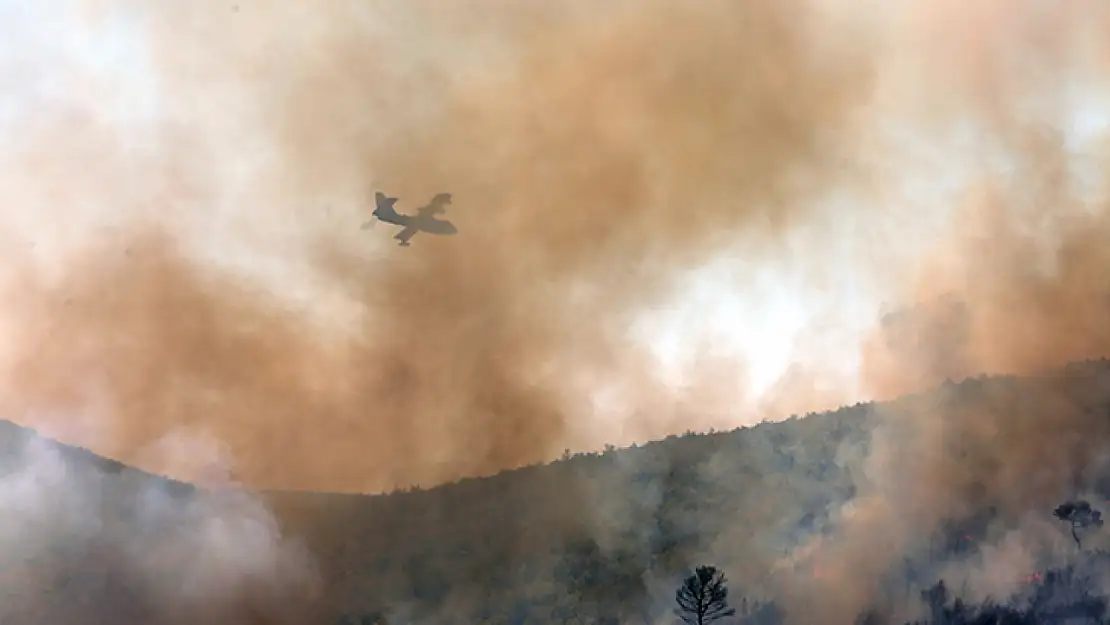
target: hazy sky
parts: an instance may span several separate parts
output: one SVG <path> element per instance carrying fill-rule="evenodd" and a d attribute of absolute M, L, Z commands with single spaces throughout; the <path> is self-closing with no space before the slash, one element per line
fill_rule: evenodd
<path fill-rule="evenodd" d="M 182 233 L 209 253 L 271 281 L 272 288 L 296 299 L 321 296 L 308 275 L 300 275 L 296 259 L 257 254 L 258 247 L 223 230 L 253 211 L 244 207 L 265 161 L 264 147 L 251 151 L 250 105 L 233 106 L 248 93 L 197 94 L 194 103 L 167 102 L 159 89 L 160 77 L 151 56 L 147 15 L 120 2 L 108 10 L 110 3 L 1 0 L 0 5 L 0 136 L 4 144 L 0 163 L 25 158 L 24 149 L 37 149 L 43 129 L 84 114 L 105 125 L 125 147 L 136 177 L 146 178 L 141 159 L 160 150 L 158 127 L 175 121 L 198 124 L 208 141 L 221 141 L 238 156 L 223 162 L 241 169 L 222 172 L 224 186 L 212 204 L 180 210 L 162 209 L 160 219 L 181 223 Z M 655 347 L 665 369 L 682 361 L 684 346 L 709 332 L 720 349 L 733 351 L 748 363 L 747 385 L 756 395 L 768 389 L 795 360 L 808 358 L 797 344 L 799 334 L 824 317 L 833 343 L 852 346 L 871 325 L 892 294 L 882 292 L 869 267 L 857 263 L 857 250 L 880 243 L 854 221 L 860 213 L 845 204 L 867 202 L 896 203 L 904 207 L 888 228 L 918 234 L 901 238 L 904 253 L 914 254 L 913 242 L 927 244 L 939 235 L 949 209 L 966 186 L 970 172 L 959 154 L 983 150 L 975 135 L 949 137 L 918 133 L 895 118 L 875 125 L 879 132 L 913 150 L 901 168 L 889 166 L 881 195 L 869 197 L 830 194 L 812 227 L 794 233 L 795 245 L 812 248 L 818 239 L 836 240 L 816 259 L 811 252 L 752 267 L 741 243 L 707 266 L 692 270 L 689 282 L 665 304 L 645 311 L 635 332 Z M 68 194 L 19 181 L 20 168 L 9 166 L 4 184 L 4 236 L 25 245 L 4 245 L 4 254 L 26 254 L 32 242 L 34 255 L 47 262 L 60 250 L 87 237 L 99 237 L 135 216 L 122 206 L 92 194 Z M 368 209 L 368 200 L 337 189 L 334 197 L 304 198 L 303 209 L 285 213 L 283 220 L 262 220 L 252 226 L 260 240 L 277 241 L 303 227 L 351 230 L 370 249 L 377 249 L 381 237 L 357 233 L 356 222 Z M 1080 78 L 1072 83 L 1069 140 L 1075 151 L 1104 134 L 1110 119 L 1110 94 L 1086 88 Z M 496 49 L 470 45 L 441 50 L 411 45 L 414 54 L 474 55 L 487 63 Z M 839 267 L 838 278 L 816 290 L 807 276 L 814 262 Z M 857 362 L 849 351 L 837 350 L 836 362 L 809 362 L 851 377 Z M 126 180 L 140 193 L 147 180 Z M 367 19 L 384 22 L 390 15 L 384 11 Z M 893 61 L 886 71 L 894 76 L 900 66 Z M 241 134 L 219 135 L 239 125 Z M 391 27 L 380 22 L 375 28 L 385 34 Z M 76 153 L 82 146 L 56 148 Z M 82 156 L 96 159 L 95 149 Z"/>

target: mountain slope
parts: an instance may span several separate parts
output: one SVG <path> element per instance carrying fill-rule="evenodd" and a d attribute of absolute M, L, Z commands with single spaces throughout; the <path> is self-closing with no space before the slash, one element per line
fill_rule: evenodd
<path fill-rule="evenodd" d="M 669 611 L 677 576 L 693 564 L 710 561 L 724 567 L 743 595 L 788 601 L 803 592 L 814 609 L 860 610 L 873 600 L 903 601 L 948 566 L 972 577 L 986 569 L 978 542 L 998 551 L 1006 540 L 1021 542 L 1027 560 L 1052 560 L 1066 544 L 1046 516 L 1056 502 L 1077 492 L 1107 491 L 1104 445 L 1110 442 L 1110 366 L 1106 361 L 1082 362 L 1036 378 L 980 377 L 888 403 L 866 404 L 730 432 L 677 436 L 636 448 L 609 451 L 418 491 L 366 497 L 272 492 L 268 498 L 293 529 L 307 536 L 328 575 L 333 600 L 350 614 L 393 614 L 402 620 L 424 616 L 456 622 L 569 622 L 600 611 L 615 618 L 652 620 Z"/>
<path fill-rule="evenodd" d="M 1032 568 L 1060 565 L 1073 547 L 1070 536 L 1049 514 L 1054 503 L 1080 493 L 1099 503 L 1110 490 L 1110 362 L 1093 360 L 1034 378 L 979 377 L 892 402 L 860 405 L 729 432 L 675 436 L 639 447 L 579 456 L 428 489 L 374 496 L 285 492 L 261 493 L 288 536 L 308 543 L 316 570 L 296 554 L 295 544 L 280 538 L 270 516 L 248 494 L 210 492 L 133 469 L 83 450 L 49 441 L 13 424 L 0 423 L 0 482 L 11 517 L 19 507 L 29 529 L 50 526 L 38 554 L 78 548 L 75 556 L 52 564 L 52 575 L 72 576 L 108 556 L 129 562 L 118 570 L 150 580 L 162 599 L 191 575 L 254 598 L 231 603 L 266 615 L 261 622 L 286 622 L 312 603 L 315 623 L 345 618 L 470 623 L 655 622 L 669 613 L 677 580 L 694 564 L 712 562 L 727 571 L 737 600 L 773 599 L 793 622 L 847 622 L 874 605 L 905 607 L 940 576 L 957 580 L 972 598 L 1013 592 Z M 91 597 L 103 597 L 103 582 L 92 591 L 67 590 L 30 603 L 61 619 Z M 324 596 L 304 595 L 292 603 L 279 597 L 311 589 L 312 572 L 321 574 Z M 155 569 L 136 567 L 135 556 L 148 551 L 162 554 Z M 68 501 L 28 508 L 17 494 L 34 491 L 36 501 Z M 10 570 L 17 540 L 1 533 Z M 149 609 L 180 615 L 180 600 Z M 196 617 L 220 623 L 206 608 L 194 607 Z M 34 488 L 19 490 L 20 476 L 33 475 Z M 1083 539 L 1095 549 L 1107 542 L 1097 535 Z M 138 607 L 104 607 L 114 617 Z M 107 544 L 106 551 L 87 550 L 89 545 Z"/>
<path fill-rule="evenodd" d="M 296 544 L 282 539 L 272 516 L 255 496 L 237 490 L 209 491 L 135 469 L 85 450 L 53 441 L 7 421 L 0 424 L 0 620 L 12 624 L 125 624 L 166 625 L 189 622 L 224 623 L 303 623 L 313 606 L 312 568 Z"/>

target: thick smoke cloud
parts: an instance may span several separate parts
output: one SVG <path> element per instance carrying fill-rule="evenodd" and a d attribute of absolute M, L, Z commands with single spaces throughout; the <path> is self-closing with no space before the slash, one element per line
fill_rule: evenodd
<path fill-rule="evenodd" d="M 263 487 L 369 490 L 484 473 L 552 457 L 566 447 L 611 439 L 619 429 L 584 419 L 596 391 L 619 386 L 625 404 L 667 406 L 675 401 L 657 386 L 647 352 L 626 334 L 637 311 L 662 302 L 686 271 L 739 240 L 756 256 L 770 253 L 821 192 L 855 178 L 850 148 L 873 77 L 867 38 L 821 26 L 831 19 L 801 1 L 771 8 L 718 1 L 682 9 L 670 5 L 550 8 L 529 4 L 477 22 L 484 5 L 422 5 L 363 13 L 345 5 L 325 4 L 311 14 L 246 2 L 235 10 L 135 8 L 146 35 L 161 117 L 147 128 L 160 141 L 141 160 L 94 125 L 80 134 L 106 142 L 90 181 L 69 169 L 65 185 L 93 190 L 100 205 L 140 214 L 118 238 L 68 247 L 59 274 L 23 272 L 11 293 L 19 331 L 10 366 L 20 402 L 55 409 L 88 401 L 90 385 L 109 408 L 97 449 L 124 459 L 167 428 L 184 424 L 228 442 L 244 482 Z M 464 234 L 440 240 L 422 234 L 408 250 L 381 248 L 356 227 L 376 189 L 401 196 L 403 211 L 443 190 L 454 194 L 453 218 Z M 279 290 L 326 292 L 305 307 L 337 311 L 325 333 L 281 300 L 230 276 L 202 257 L 226 240 L 257 264 L 275 259 Z M 662 434 L 691 412 L 677 409 L 621 424 L 624 437 Z M 97 29 L 119 16 L 90 12 L 83 27 Z M 69 138 L 43 131 L 36 145 L 68 145 Z M 342 202 L 343 219 L 328 219 L 325 204 Z"/>
<path fill-rule="evenodd" d="M 411 3 L 370 9 L 329 2 L 296 9 L 253 3 L 162 8 L 91 2 L 66 25 L 92 40 L 122 23 L 141 34 L 131 82 L 96 69 L 65 69 L 35 91 L 37 108 L 17 113 L 0 193 L 16 233 L 34 232 L 35 248 L 10 261 L 8 370 L 12 410 L 61 415 L 94 403 L 96 417 L 79 432 L 97 450 L 128 460 L 164 432 L 183 425 L 227 442 L 243 482 L 262 487 L 373 490 L 493 471 L 550 457 L 566 446 L 692 427 L 702 406 L 741 399 L 721 388 L 749 363 L 702 362 L 694 378 L 723 381 L 683 397 L 659 386 L 646 351 L 626 335 L 637 311 L 662 304 L 691 269 L 724 253 L 799 267 L 818 290 L 840 273 L 857 271 L 888 300 L 925 303 L 912 318 L 881 322 L 861 345 L 861 385 L 872 396 L 888 397 L 980 371 L 1030 373 L 1073 358 L 1105 354 L 1104 141 L 1078 157 L 1072 129 L 1078 89 L 1105 90 L 1109 18 L 1095 1 L 1042 9 L 1041 3 L 876 3 L 836 11 L 816 2 L 741 3 L 710 0 L 684 9 L 670 3 L 525 3 L 495 10 L 485 3 Z M 808 588 L 808 606 L 846 620 L 873 595 L 879 577 L 915 536 L 987 497 L 1015 516 L 1054 497 L 1097 461 L 1104 428 L 1048 386 L 1018 406 L 987 405 L 970 415 L 946 415 L 944 406 L 916 406 L 886 420 L 861 463 L 873 482 L 845 514 L 826 561 L 840 562 L 835 588 Z M 457 238 L 418 238 L 404 251 L 372 242 L 385 234 L 358 232 L 370 194 L 379 189 L 401 197 L 404 211 L 442 191 L 453 192 Z M 594 419 L 588 407 L 597 388 L 618 387 L 632 416 L 615 426 Z M 849 223 L 851 250 L 839 256 L 838 231 L 829 222 Z M 950 188 L 964 203 L 930 199 L 936 186 Z M 241 278 L 240 264 L 271 277 L 266 282 Z M 954 439 L 967 446 L 957 463 L 944 446 Z M 150 468 L 181 471 L 165 459 L 149 459 Z M 816 389 L 802 377 L 780 388 Z M 831 217 L 825 200 L 845 196 Z M 930 141 L 942 154 L 921 155 Z M 31 248 L 15 234 L 12 249 Z"/>
<path fill-rule="evenodd" d="M 952 562 L 941 572 L 975 599 L 1006 597 L 1034 567 L 1064 560 L 1071 549 L 1049 515 L 1054 504 L 1072 497 L 1087 496 L 1107 467 L 1104 450 L 1110 437 L 1105 415 L 1108 388 L 1105 371 L 1093 366 L 1043 378 L 1067 361 L 1107 356 L 1108 239 L 1105 120 L 1083 98 L 1105 98 L 1107 13 L 1090 3 L 1072 11 L 1044 14 L 1040 3 L 1028 3 L 934 4 L 914 18 L 919 34 L 954 33 L 930 44 L 930 57 L 914 65 L 913 77 L 936 92 L 911 91 L 920 127 L 941 132 L 962 126 L 974 151 L 970 171 L 953 207 L 953 220 L 913 271 L 903 273 L 902 303 L 916 305 L 884 319 L 862 346 L 861 380 L 873 397 L 889 398 L 982 373 L 1043 376 L 1019 387 L 1004 381 L 940 389 L 933 397 L 901 400 L 883 413 L 867 454 L 851 461 L 866 474 L 866 488 L 843 510 L 837 532 L 798 551 L 797 558 L 819 554 L 821 563 L 831 563 L 835 588 L 808 588 L 826 614 L 845 622 L 880 595 L 880 582 L 946 521 L 964 521 L 989 508 L 998 514 L 986 532 L 987 545 L 978 557 Z"/>

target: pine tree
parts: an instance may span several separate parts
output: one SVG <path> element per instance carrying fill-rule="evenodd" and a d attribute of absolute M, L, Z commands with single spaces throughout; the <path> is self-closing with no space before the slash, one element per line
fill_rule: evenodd
<path fill-rule="evenodd" d="M 687 577 L 676 592 L 676 601 L 679 607 L 674 611 L 686 625 L 706 625 L 735 614 L 735 610 L 729 607 L 727 601 L 728 591 L 724 574 L 712 566 L 698 566 L 692 576 Z"/>

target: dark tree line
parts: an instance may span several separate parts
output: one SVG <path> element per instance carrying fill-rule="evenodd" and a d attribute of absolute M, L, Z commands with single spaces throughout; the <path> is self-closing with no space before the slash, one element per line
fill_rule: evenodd
<path fill-rule="evenodd" d="M 1081 575 L 1074 566 L 1047 573 L 1041 581 L 1035 584 L 1027 596 L 1005 602 L 987 601 L 974 605 L 957 598 L 953 598 L 942 580 L 922 593 L 921 597 L 925 607 L 925 618 L 905 625 L 1105 625 L 1109 623 L 1106 598 L 1099 595 L 1088 577 Z"/>

